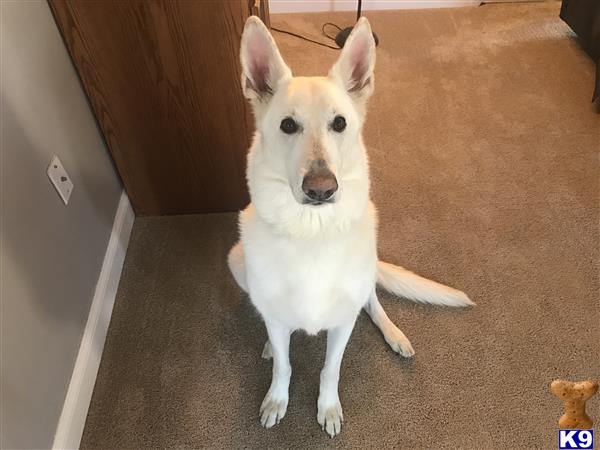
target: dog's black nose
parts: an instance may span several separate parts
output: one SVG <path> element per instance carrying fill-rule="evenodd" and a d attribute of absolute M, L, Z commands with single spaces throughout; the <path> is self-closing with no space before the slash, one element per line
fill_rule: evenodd
<path fill-rule="evenodd" d="M 335 175 L 327 169 L 315 171 L 307 173 L 303 179 L 302 188 L 303 191 L 309 199 L 320 202 L 330 199 L 338 189 L 338 184 Z"/>

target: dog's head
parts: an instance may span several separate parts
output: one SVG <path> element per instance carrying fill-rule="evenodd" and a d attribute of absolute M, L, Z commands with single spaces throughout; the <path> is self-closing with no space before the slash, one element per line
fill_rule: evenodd
<path fill-rule="evenodd" d="M 249 158 L 248 178 L 251 197 L 258 212 L 268 222 L 297 234 L 312 234 L 329 225 L 345 225 L 363 213 L 368 201 L 368 175 L 367 160 L 362 143 L 361 132 L 365 116 L 366 103 L 374 88 L 375 45 L 370 26 L 365 18 L 360 19 L 348 39 L 338 59 L 326 77 L 294 77 L 282 58 L 270 33 L 258 18 L 252 16 L 246 21 L 241 44 L 242 86 L 245 97 L 249 99 L 254 111 L 257 133 Z"/>

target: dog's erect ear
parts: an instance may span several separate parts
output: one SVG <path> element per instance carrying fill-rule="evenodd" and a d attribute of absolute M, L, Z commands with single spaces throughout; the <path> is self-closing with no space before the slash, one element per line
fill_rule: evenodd
<path fill-rule="evenodd" d="M 360 100 L 365 100 L 373 92 L 374 86 L 375 44 L 370 25 L 367 19 L 362 16 L 356 24 L 345 44 L 337 61 L 329 72 L 329 77 L 341 86 L 354 98 Z"/>
<path fill-rule="evenodd" d="M 242 36 L 240 56 L 242 68 L 242 87 L 245 97 L 251 100 L 256 100 L 267 101 L 275 91 L 280 82 L 291 77 L 291 71 L 284 62 L 280 54 L 273 38 L 266 27 L 258 17 L 252 16 L 247 19 Z"/>

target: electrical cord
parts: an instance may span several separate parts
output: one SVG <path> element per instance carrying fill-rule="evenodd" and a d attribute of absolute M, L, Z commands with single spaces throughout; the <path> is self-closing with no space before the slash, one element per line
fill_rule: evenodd
<path fill-rule="evenodd" d="M 340 50 L 340 48 L 329 45 L 306 37 L 286 30 L 278 29 L 280 28 L 271 27 L 271 30 L 281 33 L 287 34 L 309 42 L 329 48 L 335 50 Z M 336 39 L 332 37 L 325 32 L 325 27 L 328 25 L 335 26 L 339 31 L 341 28 L 335 24 L 331 23 L 325 23 L 322 27 L 322 32 L 324 36 L 333 41 Z"/>
<path fill-rule="evenodd" d="M 336 50 L 340 50 L 340 47 L 336 47 L 317 41 L 311 39 L 306 37 L 289 31 L 271 27 L 271 30 L 290 35 L 304 40 L 319 45 L 332 49 Z M 323 24 L 322 29 L 322 34 L 329 39 L 335 42 L 337 40 L 325 32 L 325 26 L 330 25 L 337 28 L 338 32 L 343 30 L 337 25 L 333 23 L 327 23 Z M 357 17 L 357 22 L 361 16 L 362 0 L 358 0 Z M 375 38 L 377 42 L 377 38 L 375 37 Z"/>
<path fill-rule="evenodd" d="M 335 37 L 333 37 L 329 35 L 325 32 L 325 27 L 328 25 L 330 25 L 334 27 L 338 30 L 338 32 L 342 30 L 339 26 L 333 23 L 328 22 L 324 24 L 323 23 L 322 30 L 323 35 L 330 39 L 330 40 L 335 41 Z"/>

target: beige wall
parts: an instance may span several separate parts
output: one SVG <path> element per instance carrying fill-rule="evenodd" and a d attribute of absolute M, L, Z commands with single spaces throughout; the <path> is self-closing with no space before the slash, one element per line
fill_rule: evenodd
<path fill-rule="evenodd" d="M 42 1 L 1 0 L 1 163 L 1 346 L 1 448 L 49 448 L 52 443 L 109 237 L 115 212 L 122 188 L 46 2 Z M 75 185 L 69 205 L 64 205 L 46 177 L 46 168 L 53 154 L 60 157 Z"/>

